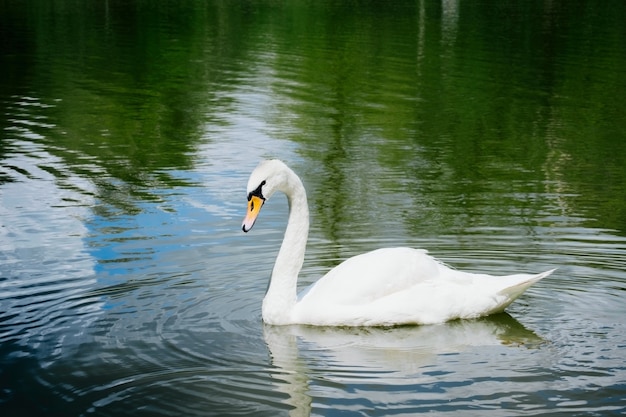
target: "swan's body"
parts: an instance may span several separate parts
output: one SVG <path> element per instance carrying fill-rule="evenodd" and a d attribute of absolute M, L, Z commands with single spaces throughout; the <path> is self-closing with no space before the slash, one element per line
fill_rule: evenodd
<path fill-rule="evenodd" d="M 270 325 L 301 324 L 335 326 L 380 326 L 437 323 L 460 318 L 474 318 L 502 311 L 530 286 L 554 271 L 548 271 L 537 275 L 523 274 L 498 277 L 463 272 L 451 269 L 427 254 L 425 250 L 406 248 L 384 248 L 350 258 L 331 270 L 317 282 L 297 295 L 297 279 L 303 263 L 309 227 L 309 214 L 305 189 L 299 177 L 283 163 L 277 160 L 268 160 L 260 163 L 251 175 L 248 184 L 248 211 L 242 227 L 245 232 L 251 229 L 263 204 L 275 191 L 283 191 L 287 196 L 290 208 L 288 224 L 262 307 L 263 320 Z"/>

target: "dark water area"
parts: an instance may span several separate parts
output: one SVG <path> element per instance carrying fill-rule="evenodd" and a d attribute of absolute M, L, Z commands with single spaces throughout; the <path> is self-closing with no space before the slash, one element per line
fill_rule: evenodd
<path fill-rule="evenodd" d="M 517 1 L 489 2 L 455 0 L 403 2 L 353 1 L 31 1 L 0 0 L 0 414 L 4 416 L 241 415 L 352 415 L 601 416 L 626 414 L 626 116 L 626 2 Z M 312 223 L 300 288 L 313 282 L 341 260 L 385 245 L 422 248 L 456 268 L 499 275 L 559 268 L 497 316 L 427 326 L 365 329 L 264 326 L 260 306 L 286 224 L 287 200 L 275 196 L 251 233 L 241 233 L 248 176 L 262 158 L 282 158 L 301 176 L 307 190 Z"/>

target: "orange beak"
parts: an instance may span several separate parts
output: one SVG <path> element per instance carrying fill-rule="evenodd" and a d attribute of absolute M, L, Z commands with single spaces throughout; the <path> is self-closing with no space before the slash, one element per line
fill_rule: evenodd
<path fill-rule="evenodd" d="M 265 201 L 262 198 L 252 195 L 249 200 L 246 215 L 243 221 L 242 228 L 243 232 L 248 232 L 252 228 L 261 209 Z"/>

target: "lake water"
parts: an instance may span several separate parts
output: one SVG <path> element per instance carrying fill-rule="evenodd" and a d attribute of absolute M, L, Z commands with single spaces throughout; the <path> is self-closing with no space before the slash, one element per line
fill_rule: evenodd
<path fill-rule="evenodd" d="M 4 416 L 245 415 L 336 416 L 359 415 L 594 416 L 626 415 L 626 51 L 626 2 L 416 0 L 412 2 L 344 1 L 62 1 L 0 1 L 0 414 Z M 286 223 L 287 203 L 283 196 L 270 200 L 251 234 L 241 233 L 248 174 L 265 157 L 280 157 L 301 175 L 309 196 L 312 228 L 300 286 L 306 286 L 346 257 L 383 246 L 418 246 L 458 269 L 504 274 L 559 269 L 537 284 L 499 316 L 428 326 L 370 329 L 263 326 L 260 305 Z"/>

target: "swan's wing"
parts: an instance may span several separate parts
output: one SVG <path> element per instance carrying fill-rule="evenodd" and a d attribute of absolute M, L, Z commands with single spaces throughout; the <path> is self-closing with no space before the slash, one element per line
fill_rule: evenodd
<path fill-rule="evenodd" d="M 376 300 L 406 289 L 429 280 L 437 280 L 439 273 L 439 263 L 433 258 L 427 255 L 427 251 L 409 248 L 384 248 L 350 258 L 331 270 L 322 278 L 304 291 L 299 297 L 299 302 L 304 304 L 311 302 L 338 305 L 357 305 L 368 304 Z"/>

